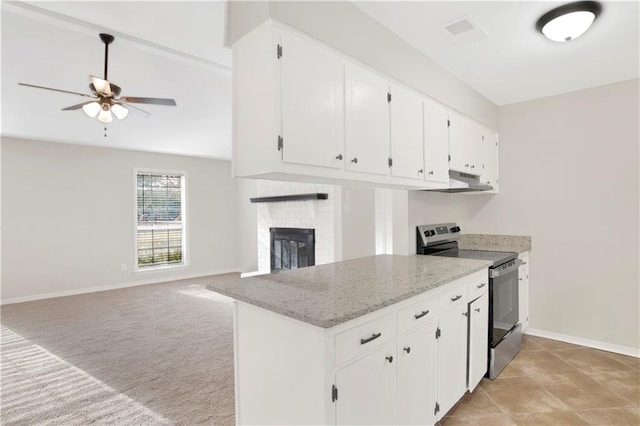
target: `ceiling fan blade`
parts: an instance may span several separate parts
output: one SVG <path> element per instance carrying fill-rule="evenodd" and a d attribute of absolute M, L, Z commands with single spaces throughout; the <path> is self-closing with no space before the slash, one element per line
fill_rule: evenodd
<path fill-rule="evenodd" d="M 87 94 L 59 89 L 52 88 L 48 87 L 29 84 L 23 83 L 18 83 L 18 85 L 22 85 L 24 86 L 42 89 L 59 92 L 77 95 L 85 97 L 93 98 L 93 96 Z"/>
<path fill-rule="evenodd" d="M 88 101 L 90 102 L 86 102 L 82 103 L 67 107 L 62 109 L 63 111 L 70 110 L 74 110 L 81 109 L 83 106 L 95 102 L 93 101 Z"/>
<path fill-rule="evenodd" d="M 130 104 L 122 102 L 119 102 L 123 105 L 127 105 L 125 106 L 132 108 L 149 116 L 151 115 L 150 113 L 142 109 Z M 122 100 L 121 98 L 120 100 Z"/>
<path fill-rule="evenodd" d="M 132 103 L 137 103 L 158 105 L 175 106 L 177 105 L 174 99 L 164 98 L 156 98 L 138 97 L 134 97 L 128 96 L 126 97 L 122 97 L 118 99 L 123 102 Z"/>
<path fill-rule="evenodd" d="M 110 83 L 108 81 L 91 75 L 90 79 L 98 95 L 106 97 L 112 97 L 113 95 L 111 89 Z"/>

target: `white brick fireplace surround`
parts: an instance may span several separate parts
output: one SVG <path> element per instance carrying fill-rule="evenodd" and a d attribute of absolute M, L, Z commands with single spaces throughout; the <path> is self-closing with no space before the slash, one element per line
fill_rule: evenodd
<path fill-rule="evenodd" d="M 257 207 L 258 257 L 258 273 L 270 273 L 270 227 L 287 228 L 308 228 L 315 229 L 315 265 L 338 261 L 341 257 L 340 253 L 341 241 L 339 237 L 341 231 L 340 226 L 340 203 L 341 191 L 339 186 L 302 183 L 271 181 L 258 181 L 257 186 L 257 196 L 262 197 L 314 193 L 328 193 L 328 199 L 323 200 L 292 201 L 260 203 Z"/>

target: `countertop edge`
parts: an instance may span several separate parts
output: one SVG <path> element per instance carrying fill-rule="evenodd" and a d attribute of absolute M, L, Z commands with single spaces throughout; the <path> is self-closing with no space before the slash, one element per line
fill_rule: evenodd
<path fill-rule="evenodd" d="M 391 305 L 402 302 L 411 298 L 437 289 L 458 279 L 462 278 L 489 267 L 492 263 L 488 261 L 473 259 L 477 265 L 471 266 L 463 272 L 452 275 L 434 284 L 429 285 L 429 288 L 419 287 L 411 291 L 383 301 L 374 305 L 327 320 L 323 321 L 316 318 L 310 318 L 293 311 L 270 305 L 249 297 L 243 297 L 223 289 L 217 288 L 213 285 L 204 286 L 209 290 L 223 295 L 244 303 L 264 309 L 273 313 L 279 315 L 299 321 L 306 324 L 324 329 L 328 329 L 377 311 Z M 465 263 L 469 264 L 470 259 L 465 259 Z"/>

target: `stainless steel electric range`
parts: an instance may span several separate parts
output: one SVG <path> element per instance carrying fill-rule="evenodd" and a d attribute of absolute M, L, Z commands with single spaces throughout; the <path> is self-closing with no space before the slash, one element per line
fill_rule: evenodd
<path fill-rule="evenodd" d="M 520 351 L 522 339 L 521 325 L 518 321 L 519 317 L 518 268 L 522 262 L 514 252 L 504 252 L 458 249 L 461 228 L 454 223 L 445 223 L 432 225 L 424 225 L 416 227 L 417 254 L 474 259 L 485 260 L 493 262 L 489 269 L 489 326 L 487 332 L 489 347 L 487 375 L 492 381 Z"/>

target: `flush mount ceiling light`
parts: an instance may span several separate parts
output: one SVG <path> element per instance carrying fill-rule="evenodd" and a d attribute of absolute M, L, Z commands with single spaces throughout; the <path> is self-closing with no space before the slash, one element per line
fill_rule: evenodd
<path fill-rule="evenodd" d="M 553 41 L 564 42 L 572 40 L 586 32 L 593 22 L 602 11 L 602 7 L 600 3 L 593 1 L 582 1 L 564 5 L 556 8 L 543 15 L 536 23 L 536 29 Z"/>

